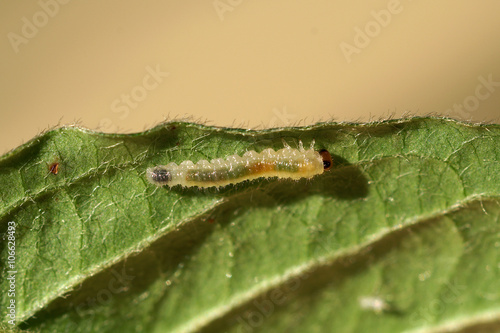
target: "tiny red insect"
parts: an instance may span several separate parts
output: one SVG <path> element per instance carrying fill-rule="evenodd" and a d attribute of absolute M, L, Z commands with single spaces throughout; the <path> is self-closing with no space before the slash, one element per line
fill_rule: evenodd
<path fill-rule="evenodd" d="M 55 163 L 50 164 L 48 167 L 49 170 L 52 174 L 57 175 L 59 171 L 59 163 L 57 162 L 53 162 Z"/>

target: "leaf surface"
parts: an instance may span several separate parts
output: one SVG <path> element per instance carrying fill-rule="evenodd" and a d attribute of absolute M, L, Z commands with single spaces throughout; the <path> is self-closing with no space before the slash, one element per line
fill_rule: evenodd
<path fill-rule="evenodd" d="M 366 124 L 326 123 L 308 127 L 257 131 L 208 127 L 189 123 L 168 123 L 134 135 L 115 135 L 96 133 L 76 128 L 62 128 L 50 131 L 0 158 L 0 229 L 7 236 L 9 221 L 16 222 L 15 294 L 17 319 L 21 329 L 48 332 L 400 332 L 493 331 L 500 328 L 500 125 L 470 125 L 446 119 L 417 118 Z M 334 158 L 334 169 L 310 180 L 291 181 L 264 178 L 215 189 L 157 187 L 147 182 L 144 172 L 148 167 L 181 161 L 219 158 L 248 151 L 283 148 L 283 140 L 295 147 L 300 139 L 307 146 L 315 139 L 315 149 L 328 149 Z M 1 242 L 2 290 L 9 290 L 8 240 Z M 3 291 L 0 301 L 3 312 L 11 298 Z M 58 174 L 51 172 L 53 163 L 58 163 Z"/>

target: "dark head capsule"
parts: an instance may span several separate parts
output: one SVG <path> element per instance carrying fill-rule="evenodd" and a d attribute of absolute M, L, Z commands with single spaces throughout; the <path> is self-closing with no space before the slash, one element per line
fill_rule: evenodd
<path fill-rule="evenodd" d="M 327 150 L 323 149 L 324 150 L 320 150 L 319 153 L 323 160 L 323 164 L 324 168 L 325 171 L 330 170 L 333 164 L 333 162 L 330 154 Z"/>

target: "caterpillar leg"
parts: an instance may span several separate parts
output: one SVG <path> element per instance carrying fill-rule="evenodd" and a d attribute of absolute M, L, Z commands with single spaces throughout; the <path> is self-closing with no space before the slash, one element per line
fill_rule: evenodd
<path fill-rule="evenodd" d="M 315 143 L 315 139 L 313 139 L 311 143 L 310 148 L 312 150 L 314 150 Z"/>
<path fill-rule="evenodd" d="M 286 140 L 282 138 L 282 143 L 283 141 L 284 148 L 291 148 L 289 144 L 285 141 Z"/>
<path fill-rule="evenodd" d="M 303 152 L 305 150 L 303 144 L 304 143 L 300 140 L 299 139 L 299 143 L 298 147 L 300 152 Z"/>

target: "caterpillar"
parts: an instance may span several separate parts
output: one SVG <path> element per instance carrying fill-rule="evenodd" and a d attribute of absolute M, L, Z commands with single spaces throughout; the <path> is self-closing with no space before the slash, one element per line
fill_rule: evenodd
<path fill-rule="evenodd" d="M 309 150 L 304 149 L 303 144 L 299 140 L 299 149 L 292 148 L 284 142 L 284 148 L 274 152 L 273 148 L 268 148 L 259 153 L 252 151 L 247 151 L 242 156 L 236 155 L 229 156 L 225 159 L 220 158 L 209 161 L 200 159 L 196 164 L 189 160 L 183 162 L 178 165 L 173 162 L 164 166 L 160 165 L 147 169 L 146 176 L 149 182 L 158 186 L 166 185 L 170 187 L 180 185 L 187 187 L 198 187 L 202 188 L 215 187 L 223 187 L 230 184 L 234 184 L 263 177 L 289 178 L 297 180 L 303 178 L 311 178 L 324 172 L 332 167 L 332 159 L 330 153 L 326 150 L 314 151 L 314 140 Z"/>

